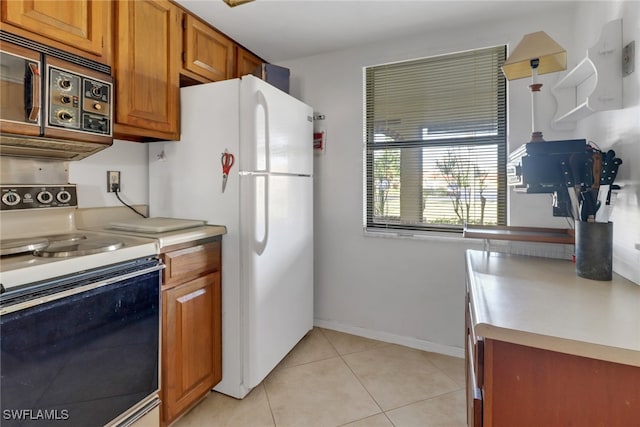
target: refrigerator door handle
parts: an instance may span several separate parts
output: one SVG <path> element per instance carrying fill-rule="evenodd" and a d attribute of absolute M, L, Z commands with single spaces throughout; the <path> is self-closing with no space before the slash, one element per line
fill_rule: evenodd
<path fill-rule="evenodd" d="M 257 99 L 257 106 L 261 106 L 264 113 L 264 169 L 260 169 L 260 165 L 256 163 L 256 170 L 259 171 L 270 172 L 270 143 L 269 120 L 269 109 L 267 101 L 265 96 L 262 91 L 258 90 L 256 93 Z M 258 147 L 257 141 L 258 143 L 257 125 L 256 127 L 256 134 L 255 138 L 256 146 L 256 150 Z M 256 125 L 258 124 L 258 120 L 256 120 Z"/>
<path fill-rule="evenodd" d="M 256 210 L 254 217 L 255 219 L 254 230 L 255 239 L 254 244 L 255 252 L 260 256 L 265 250 L 268 242 L 269 232 L 269 175 L 266 174 L 254 176 L 256 182 L 256 191 L 257 189 L 257 181 L 260 179 L 264 184 L 264 196 L 262 202 L 262 215 L 257 211 L 258 207 L 256 202 L 254 205 Z M 261 224 L 259 222 L 261 219 L 263 223 L 262 225 L 264 229 L 262 237 L 260 239 L 255 235 Z"/>
<path fill-rule="evenodd" d="M 262 225 L 264 231 L 261 239 L 256 238 L 254 246 L 257 254 L 262 255 L 267 245 L 269 233 L 269 176 L 267 175 L 270 170 L 270 143 L 269 120 L 269 107 L 265 96 L 261 90 L 256 91 L 257 101 L 257 105 L 262 107 L 264 114 L 264 170 L 267 174 L 263 175 L 264 188 L 261 213 L 257 212 L 258 206 L 254 204 L 256 210 L 255 215 L 255 231 L 257 232 L 259 226 Z M 258 145 L 258 136 L 256 133 L 256 149 Z M 258 224 L 261 219 L 263 224 Z M 258 178 L 256 175 L 256 185 Z M 256 165 L 259 171 L 259 165 Z"/>

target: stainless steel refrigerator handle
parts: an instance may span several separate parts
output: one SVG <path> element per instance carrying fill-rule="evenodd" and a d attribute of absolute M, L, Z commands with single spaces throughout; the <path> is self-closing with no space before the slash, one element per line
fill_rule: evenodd
<path fill-rule="evenodd" d="M 265 132 L 265 154 L 265 172 L 268 172 L 264 176 L 264 203 L 263 210 L 264 232 L 262 239 L 254 241 L 255 250 L 258 255 L 262 255 L 267 246 L 269 231 L 269 216 L 268 212 L 269 204 L 269 178 L 268 174 L 270 171 L 270 153 L 269 146 L 270 142 L 269 125 L 269 111 L 266 99 L 263 93 L 258 90 L 257 93 L 257 101 L 258 105 L 262 106 L 265 116 L 264 120 Z M 255 221 L 257 222 L 257 218 L 254 214 Z M 253 224 L 256 229 L 258 224 Z"/>

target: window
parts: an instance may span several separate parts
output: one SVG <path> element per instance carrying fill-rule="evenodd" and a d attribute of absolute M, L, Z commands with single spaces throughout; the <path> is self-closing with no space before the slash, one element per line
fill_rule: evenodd
<path fill-rule="evenodd" d="M 368 230 L 401 229 L 460 232 L 465 224 L 505 225 L 506 220 L 506 82 L 500 68 L 506 58 L 506 46 L 495 47 L 398 63 L 365 68 L 365 225 Z"/>

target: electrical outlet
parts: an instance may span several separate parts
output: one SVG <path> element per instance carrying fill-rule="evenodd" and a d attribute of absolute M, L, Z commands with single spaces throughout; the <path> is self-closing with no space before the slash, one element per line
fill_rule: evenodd
<path fill-rule="evenodd" d="M 121 191 L 121 172 L 119 171 L 107 171 L 107 191 L 110 192 L 114 192 L 114 190 Z"/>

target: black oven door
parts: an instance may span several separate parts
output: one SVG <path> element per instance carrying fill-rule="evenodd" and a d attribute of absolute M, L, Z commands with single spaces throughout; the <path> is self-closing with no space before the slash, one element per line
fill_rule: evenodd
<path fill-rule="evenodd" d="M 149 396 L 156 394 L 159 386 L 160 294 L 160 271 L 163 267 L 157 259 L 151 258 L 118 265 L 33 286 L 21 290 L 14 295 L 3 294 L 0 300 L 0 330 L 1 350 L 0 359 L 1 391 L 0 395 L 1 421 L 2 426 L 103 426 Z"/>

